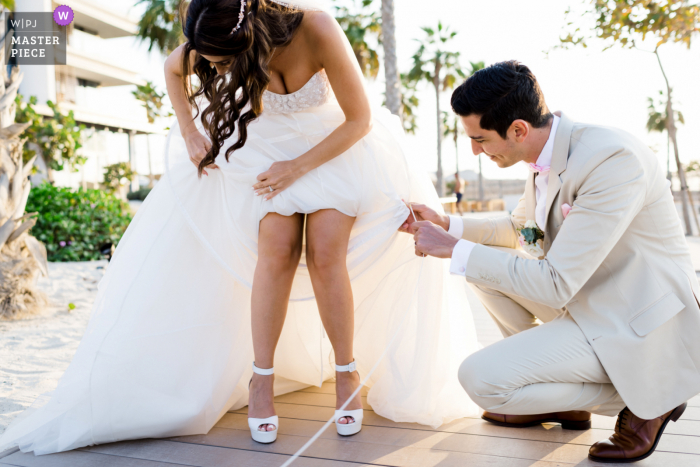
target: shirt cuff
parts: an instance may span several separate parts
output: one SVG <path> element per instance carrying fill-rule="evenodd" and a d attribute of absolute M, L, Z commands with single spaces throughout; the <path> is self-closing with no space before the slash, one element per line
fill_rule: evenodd
<path fill-rule="evenodd" d="M 450 222 L 448 232 L 451 235 L 456 238 L 461 239 L 463 234 L 464 224 L 461 217 L 453 215 L 448 215 Z"/>
<path fill-rule="evenodd" d="M 450 265 L 450 273 L 454 275 L 466 276 L 466 268 L 471 253 L 475 245 L 473 242 L 463 239 L 458 241 L 453 250 Z"/>

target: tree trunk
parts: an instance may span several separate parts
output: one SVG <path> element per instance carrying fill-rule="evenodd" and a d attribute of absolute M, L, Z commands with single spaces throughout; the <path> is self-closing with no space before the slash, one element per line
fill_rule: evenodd
<path fill-rule="evenodd" d="M 672 174 L 670 170 L 670 137 L 668 133 L 667 131 L 667 179 L 672 182 Z"/>
<path fill-rule="evenodd" d="M 686 228 L 686 235 L 692 235 L 692 228 L 688 211 L 688 201 L 690 204 L 699 234 L 700 234 L 700 225 L 698 221 L 693 201 L 686 182 L 685 173 L 679 157 L 679 152 L 676 137 L 675 117 L 672 104 L 672 90 L 659 56 L 658 48 L 654 51 L 667 87 L 667 101 L 666 108 L 667 116 L 666 120 L 668 137 L 670 138 L 673 144 L 679 179 L 681 186 L 681 196 L 684 221 Z"/>
<path fill-rule="evenodd" d="M 31 187 L 29 176 L 38 154 L 25 163 L 23 159 L 23 149 L 27 138 L 20 137 L 31 123 L 15 123 L 16 111 L 15 100 L 23 75 L 18 66 L 13 66 L 10 71 L 6 66 L 0 72 L 0 128 L 3 132 L 0 136 L 0 205 L 0 319 L 11 319 L 40 310 L 47 304 L 47 296 L 35 286 L 39 273 L 48 274 L 46 248 L 34 237 L 29 234 L 29 230 L 36 224 L 35 213 L 24 214 Z M 6 41 L 11 41 L 12 31 L 7 32 L 5 23 L 0 23 L 0 36 Z M 5 63 L 5 41 L 0 46 L 0 63 Z M 0 14 L 4 15 L 7 11 L 5 7 L 0 7 Z"/>
<path fill-rule="evenodd" d="M 395 30 L 394 0 L 382 0 L 381 10 L 382 14 L 382 40 L 384 52 L 384 59 L 386 90 L 386 106 L 393 114 L 401 116 L 401 99 L 400 82 L 397 62 Z"/>
<path fill-rule="evenodd" d="M 443 182 L 442 155 L 441 152 L 442 144 L 442 128 L 440 102 L 440 62 L 436 58 L 435 65 L 435 72 L 433 82 L 435 88 L 436 102 L 437 141 L 437 173 L 436 171 L 437 179 L 437 192 L 439 197 L 443 197 L 444 193 Z"/>
<path fill-rule="evenodd" d="M 678 170 L 679 179 L 681 184 L 683 212 L 684 220 L 686 227 L 686 235 L 693 235 L 692 228 L 688 212 L 688 203 L 691 209 L 698 232 L 700 235 L 700 226 L 692 197 L 688 187 L 683 167 L 680 161 L 679 154 L 678 145 L 676 137 L 676 130 L 671 98 L 671 89 L 668 87 L 668 96 L 667 107 L 668 115 L 667 119 L 668 125 L 668 133 L 673 144 L 675 158 Z"/>
<path fill-rule="evenodd" d="M 484 200 L 483 175 L 482 177 L 482 164 L 481 155 L 480 153 L 478 157 L 479 165 L 479 200 L 482 201 Z"/>
<path fill-rule="evenodd" d="M 455 127 L 454 138 L 455 149 L 456 169 L 456 173 L 460 173 L 459 167 L 459 163 L 458 142 L 458 136 L 457 127 Z"/>
<path fill-rule="evenodd" d="M 152 159 L 150 147 L 150 137 L 149 139 L 150 134 L 146 133 L 146 142 L 148 158 L 149 170 L 149 181 L 148 188 L 153 188 L 154 184 L 155 176 L 154 178 L 152 163 Z"/>

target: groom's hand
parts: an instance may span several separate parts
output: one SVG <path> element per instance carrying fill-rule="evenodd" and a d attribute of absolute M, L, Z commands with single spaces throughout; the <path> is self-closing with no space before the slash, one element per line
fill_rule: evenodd
<path fill-rule="evenodd" d="M 453 250 L 458 241 L 458 239 L 447 233 L 445 229 L 436 225 L 429 221 L 421 221 L 412 223 L 410 228 L 414 235 L 415 243 L 415 252 L 417 256 L 427 255 L 442 258 L 451 258 Z"/>
<path fill-rule="evenodd" d="M 447 232 L 449 229 L 449 217 L 446 215 L 441 215 L 432 209 L 425 205 L 417 203 L 406 203 L 406 205 L 413 209 L 417 221 L 429 221 L 441 227 Z M 408 218 L 406 220 L 399 229 L 399 231 L 407 233 L 412 233 L 411 226 L 415 221 L 413 215 L 409 212 Z"/>

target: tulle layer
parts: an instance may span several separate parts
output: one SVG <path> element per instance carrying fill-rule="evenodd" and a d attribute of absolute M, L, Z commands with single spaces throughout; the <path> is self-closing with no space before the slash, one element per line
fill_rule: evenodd
<path fill-rule="evenodd" d="M 256 263 L 259 221 L 269 212 L 287 215 L 333 209 L 356 218 L 346 258 L 355 302 L 355 356 L 361 377 L 368 373 L 405 317 L 397 340 L 368 383 L 368 402 L 377 413 L 394 421 L 415 422 L 436 427 L 453 419 L 475 414 L 477 409 L 458 384 L 457 367 L 478 346 L 463 281 L 449 275 L 447 261 L 415 257 L 412 238 L 396 231 L 409 212 L 400 199 L 420 200 L 441 210 L 434 188 L 408 149 L 398 118 L 381 109 L 375 112 L 373 130 L 347 152 L 312 171 L 268 202 L 253 194 L 256 176 L 275 162 L 294 159 L 321 141 L 343 121 L 342 111 L 334 100 L 322 106 L 293 114 L 263 115 L 249 127 L 249 140 L 227 163 L 222 151 L 208 177 L 197 178 L 176 123 L 171 127 L 166 148 L 167 172 L 145 200 L 124 235 L 100 284 L 88 327 L 72 361 L 53 392 L 42 395 L 8 427 L 0 439 L 0 450 L 17 444 L 22 451 L 43 454 L 119 440 L 207 433 L 224 413 L 246 405 L 253 357 L 250 323 L 251 284 Z M 295 276 L 289 310 L 275 358 L 276 395 L 317 384 L 334 376 L 332 347 L 322 328 L 304 256 Z"/>

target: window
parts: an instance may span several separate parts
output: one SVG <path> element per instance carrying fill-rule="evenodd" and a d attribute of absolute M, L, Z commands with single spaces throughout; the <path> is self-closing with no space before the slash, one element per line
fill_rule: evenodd
<path fill-rule="evenodd" d="M 94 30 L 87 28 L 84 27 L 76 24 L 74 27 L 76 29 L 84 32 L 89 34 L 97 36 L 98 34 L 98 32 Z"/>
<path fill-rule="evenodd" d="M 78 86 L 87 87 L 91 87 L 95 88 L 99 86 L 101 84 L 98 82 L 82 78 L 78 78 Z"/>

